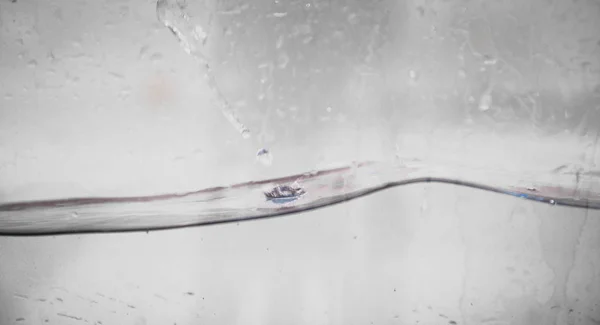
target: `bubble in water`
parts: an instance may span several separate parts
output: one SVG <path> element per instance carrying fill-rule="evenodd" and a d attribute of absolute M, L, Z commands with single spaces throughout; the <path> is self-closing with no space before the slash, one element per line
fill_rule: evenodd
<path fill-rule="evenodd" d="M 268 150 L 263 148 L 264 149 L 261 149 L 257 152 L 256 157 L 257 161 L 266 166 L 270 166 L 272 163 L 273 158 L 271 154 Z"/>

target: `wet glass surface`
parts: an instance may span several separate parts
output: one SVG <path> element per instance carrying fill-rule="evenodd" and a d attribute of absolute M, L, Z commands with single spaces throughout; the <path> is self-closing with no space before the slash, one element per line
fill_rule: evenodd
<path fill-rule="evenodd" d="M 100 324 L 227 323 L 338 323 L 559 324 L 596 324 L 600 320 L 598 214 L 600 185 L 600 6 L 597 1 L 449 1 L 233 0 L 32 1 L 0 1 L 0 235 L 0 283 L 0 323 L 83 322 Z M 12 236 L 131 231 L 135 233 L 18 238 Z M 231 224 L 146 233 L 142 231 L 230 222 Z M 237 221 L 285 215 L 289 217 L 241 223 Z"/>
<path fill-rule="evenodd" d="M 544 1 L 489 3 L 421 1 L 290 1 L 286 2 L 188 1 L 167 0 L 156 3 L 102 3 L 61 5 L 50 3 L 12 2 L 2 3 L 2 70 L 1 169 L 3 202 L 70 197 L 148 195 L 195 190 L 330 168 L 358 161 L 406 162 L 416 159 L 431 163 L 498 171 L 597 174 L 600 85 L 597 3 L 590 1 L 548 4 Z M 270 154 L 257 160 L 256 153 L 265 150 Z"/>
<path fill-rule="evenodd" d="M 163 0 L 152 3 L 95 4 L 3 3 L 3 86 L 1 179 L 2 227 L 5 231 L 30 221 L 47 225 L 80 210 L 77 206 L 57 214 L 31 209 L 16 213 L 12 202 L 96 198 L 109 202 L 149 196 L 144 201 L 208 191 L 218 209 L 200 204 L 181 208 L 215 215 L 254 215 L 264 202 L 263 192 L 303 180 L 292 176 L 376 162 L 373 179 L 357 181 L 344 195 L 432 178 L 458 184 L 472 182 L 495 191 L 537 200 L 594 208 L 599 204 L 598 176 L 600 108 L 600 38 L 592 31 L 600 29 L 596 2 L 553 3 L 527 2 L 484 3 L 424 1 L 263 1 Z M 335 184 L 319 178 L 318 198 L 336 200 Z M 252 182 L 270 183 L 254 195 Z M 62 227 L 76 228 L 82 217 Z M 233 196 L 246 185 L 245 195 Z M 123 210 L 107 204 L 107 211 Z M 151 213 L 153 206 L 140 209 Z"/>

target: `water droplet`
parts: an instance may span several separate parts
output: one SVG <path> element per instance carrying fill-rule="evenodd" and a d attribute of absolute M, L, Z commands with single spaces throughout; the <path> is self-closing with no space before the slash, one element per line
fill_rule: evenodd
<path fill-rule="evenodd" d="M 27 65 L 28 65 L 29 68 L 35 68 L 37 65 L 37 61 L 32 59 L 33 60 L 28 61 Z"/>
<path fill-rule="evenodd" d="M 556 203 L 556 201 L 552 199 L 548 202 L 552 205 L 555 205 Z"/>
<path fill-rule="evenodd" d="M 145 58 L 147 53 L 149 49 L 149 46 L 145 45 L 141 47 L 139 53 L 139 57 L 140 59 L 144 59 Z"/>
<path fill-rule="evenodd" d="M 479 109 L 482 111 L 486 111 L 489 109 L 490 109 L 492 102 L 492 97 L 490 93 L 486 93 L 481 96 L 481 97 L 479 105 Z"/>
<path fill-rule="evenodd" d="M 161 61 L 163 57 L 162 54 L 158 53 L 153 53 L 150 58 L 150 59 L 153 63 L 157 63 Z"/>
<path fill-rule="evenodd" d="M 127 99 L 130 95 L 131 94 L 131 90 L 129 88 L 125 88 L 121 90 L 120 90 L 118 94 L 118 97 L 122 100 L 123 100 Z"/>
<path fill-rule="evenodd" d="M 410 70 L 409 72 L 409 76 L 410 78 L 413 82 L 417 82 L 419 77 L 417 72 L 414 70 Z"/>
<path fill-rule="evenodd" d="M 494 58 L 489 56 L 486 56 L 484 61 L 484 65 L 495 65 L 497 63 L 497 59 Z"/>
<path fill-rule="evenodd" d="M 263 148 L 258 151 L 256 155 L 256 160 L 262 164 L 266 166 L 270 166 L 272 163 L 273 158 L 271 154 L 268 150 Z"/>
<path fill-rule="evenodd" d="M 71 218 L 78 218 L 79 216 L 77 212 L 73 212 L 70 214 Z"/>
<path fill-rule="evenodd" d="M 285 53 L 283 53 L 279 55 L 278 60 L 278 66 L 280 69 L 284 69 L 286 67 L 290 60 L 288 55 Z"/>
<path fill-rule="evenodd" d="M 284 41 L 284 39 L 283 35 L 280 35 L 277 40 L 275 45 L 276 49 L 280 49 L 283 45 Z"/>
<path fill-rule="evenodd" d="M 332 111 L 332 107 L 328 106 L 326 109 L 326 111 L 330 113 Z"/>
<path fill-rule="evenodd" d="M 204 41 L 208 36 L 207 32 L 200 25 L 196 25 L 194 28 L 194 33 L 195 39 L 200 39 Z"/>
<path fill-rule="evenodd" d="M 247 139 L 250 138 L 251 134 L 250 130 L 246 129 L 245 129 L 241 131 L 241 135 L 243 139 Z"/>

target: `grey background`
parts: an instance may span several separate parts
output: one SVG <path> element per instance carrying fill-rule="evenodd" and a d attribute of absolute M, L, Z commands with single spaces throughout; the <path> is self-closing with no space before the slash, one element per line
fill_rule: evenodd
<path fill-rule="evenodd" d="M 571 170 L 597 170 L 597 128 L 599 121 L 600 10 L 597 1 L 454 2 L 418 1 L 303 1 L 207 2 L 215 14 L 205 53 L 214 68 L 218 85 L 254 135 L 245 141 L 212 104 L 200 69 L 156 16 L 154 1 L 31 1 L 0 1 L 0 202 L 78 196 L 151 194 L 189 190 L 319 169 L 354 160 L 392 160 L 418 158 L 476 167 L 526 172 L 568 165 Z M 0 323 L 183 324 L 212 323 L 374 324 L 378 323 L 461 324 L 597 324 L 600 320 L 599 214 L 594 211 L 570 210 L 467 189 L 436 185 L 415 185 L 305 214 L 273 220 L 144 234 L 73 236 L 41 238 L 0 238 Z M 273 152 L 272 166 L 256 163 L 255 152 L 264 146 Z M 208 27 L 207 17 L 190 5 L 191 21 Z M 274 20 L 273 12 L 289 12 L 285 19 Z"/>

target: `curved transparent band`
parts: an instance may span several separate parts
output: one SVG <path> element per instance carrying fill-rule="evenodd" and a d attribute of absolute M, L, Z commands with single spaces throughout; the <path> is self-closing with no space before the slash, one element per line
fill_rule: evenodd
<path fill-rule="evenodd" d="M 345 167 L 302 174 L 281 178 L 206 189 L 195 192 L 138 197 L 86 198 L 11 203 L 0 205 L 0 236 L 28 236 L 141 231 L 148 231 L 236 222 L 287 215 L 325 207 L 357 198 L 390 188 L 418 183 L 445 183 L 509 195 L 552 205 L 591 209 L 600 209 L 600 192 L 590 186 L 598 182 L 588 181 L 580 175 L 553 175 L 549 174 L 529 175 L 526 180 L 522 175 L 480 170 L 465 170 L 442 167 L 394 165 L 372 162 L 364 162 Z M 291 200 L 274 200 L 267 194 L 282 184 L 293 184 L 297 188 L 303 188 L 302 195 Z"/>

